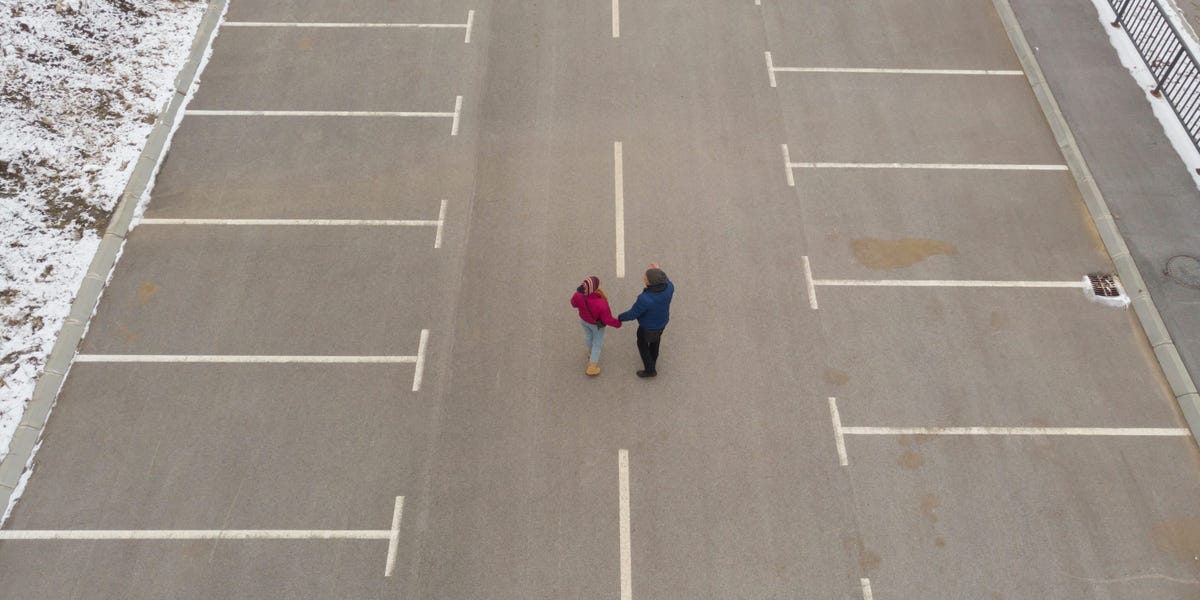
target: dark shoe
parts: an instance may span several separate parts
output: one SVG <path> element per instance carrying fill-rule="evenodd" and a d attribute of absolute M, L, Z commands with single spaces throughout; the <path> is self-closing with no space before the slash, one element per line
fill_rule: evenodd
<path fill-rule="evenodd" d="M 657 375 L 656 371 L 650 371 L 640 370 L 635 373 L 640 378 L 651 378 Z"/>

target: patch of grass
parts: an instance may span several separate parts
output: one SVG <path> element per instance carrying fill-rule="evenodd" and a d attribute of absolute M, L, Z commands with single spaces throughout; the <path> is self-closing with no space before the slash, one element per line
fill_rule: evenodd
<path fill-rule="evenodd" d="M 47 223 L 52 227 L 64 230 L 73 230 L 80 238 L 84 232 L 90 230 L 102 233 L 107 226 L 111 216 L 109 212 L 100 207 L 91 205 L 81 196 L 76 193 L 61 193 L 47 200 L 45 214 Z"/>

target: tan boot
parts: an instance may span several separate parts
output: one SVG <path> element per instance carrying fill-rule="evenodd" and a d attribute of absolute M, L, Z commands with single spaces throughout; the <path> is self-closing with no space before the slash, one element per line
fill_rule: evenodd
<path fill-rule="evenodd" d="M 585 372 L 588 376 L 595 376 L 600 374 L 601 370 L 597 362 L 589 362 L 587 368 Z"/>

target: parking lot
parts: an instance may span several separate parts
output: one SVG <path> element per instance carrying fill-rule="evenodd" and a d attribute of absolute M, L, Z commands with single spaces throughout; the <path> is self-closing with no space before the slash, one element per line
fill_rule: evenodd
<path fill-rule="evenodd" d="M 1113 270 L 991 0 L 788 3 L 772 0 L 586 3 L 233 1 L 140 224 L 131 236 L 50 420 L 32 479 L 0 538 L 0 580 L 14 597 L 345 598 L 1195 598 L 1198 582 L 1198 452 L 1132 312 L 1087 299 L 1083 277 Z M 608 331 L 600 378 L 589 378 L 568 296 L 584 275 L 598 275 L 617 312 L 632 303 L 647 263 L 660 262 L 678 288 L 656 380 L 638 380 L 632 325 Z"/>

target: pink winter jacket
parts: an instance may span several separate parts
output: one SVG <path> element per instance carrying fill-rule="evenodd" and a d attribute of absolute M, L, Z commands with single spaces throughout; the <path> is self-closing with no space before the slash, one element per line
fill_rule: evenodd
<path fill-rule="evenodd" d="M 590 323 L 596 323 L 596 319 L 601 319 L 604 324 L 616 328 L 621 328 L 621 322 L 612 316 L 609 304 L 605 297 L 599 292 L 586 296 L 577 291 L 571 296 L 570 304 L 578 310 L 581 320 Z"/>

